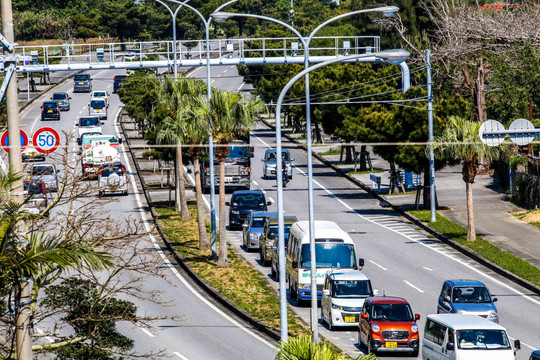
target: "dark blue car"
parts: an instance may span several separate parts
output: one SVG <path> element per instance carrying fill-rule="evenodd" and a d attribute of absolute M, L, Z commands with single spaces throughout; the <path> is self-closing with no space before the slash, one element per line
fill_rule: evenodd
<path fill-rule="evenodd" d="M 494 303 L 498 300 L 492 297 L 487 287 L 479 281 L 473 280 L 446 280 L 443 285 L 439 296 L 437 308 L 437 313 L 453 313 L 478 315 L 494 322 L 498 323 L 499 319 L 496 307 Z"/>
<path fill-rule="evenodd" d="M 238 190 L 233 193 L 230 201 L 225 204 L 230 207 L 229 212 L 229 230 L 241 228 L 249 216 L 253 211 L 267 211 L 267 206 L 271 204 L 271 202 L 267 202 L 264 193 L 259 190 Z"/>

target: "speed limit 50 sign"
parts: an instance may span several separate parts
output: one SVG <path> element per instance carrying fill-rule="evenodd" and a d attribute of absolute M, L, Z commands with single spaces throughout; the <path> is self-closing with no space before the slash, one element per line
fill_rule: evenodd
<path fill-rule="evenodd" d="M 44 127 L 37 130 L 34 134 L 33 139 L 33 143 L 34 147 L 39 153 L 46 154 L 54 152 L 58 147 L 60 143 L 60 137 L 58 133 L 55 129 L 48 127 Z"/>

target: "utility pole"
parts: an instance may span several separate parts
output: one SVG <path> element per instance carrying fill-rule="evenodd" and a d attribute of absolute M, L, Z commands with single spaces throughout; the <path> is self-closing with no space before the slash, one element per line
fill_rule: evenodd
<path fill-rule="evenodd" d="M 7 101 L 8 140 L 9 152 L 9 163 L 10 167 L 13 172 L 22 174 L 23 170 L 20 134 L 17 75 L 15 73 L 8 84 L 6 95 Z M 30 304 L 30 285 L 27 280 L 23 278 L 20 282 L 17 295 L 18 303 L 16 301 L 16 351 L 18 360 L 32 360 L 32 343 L 30 333 L 30 317 L 31 313 Z M 1 14 L 3 35 L 8 43 L 13 44 L 14 40 L 13 17 L 11 0 L 1 0 Z M 22 203 L 23 184 L 22 179 L 17 181 L 11 189 L 12 199 Z M 3 51 L 7 56 L 11 56 L 13 61 L 15 61 L 14 52 L 8 49 Z M 23 229 L 25 228 L 24 224 L 21 224 Z"/>

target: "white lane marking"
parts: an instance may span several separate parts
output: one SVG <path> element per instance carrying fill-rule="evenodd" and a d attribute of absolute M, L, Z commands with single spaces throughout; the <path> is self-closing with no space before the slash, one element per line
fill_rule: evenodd
<path fill-rule="evenodd" d="M 268 144 L 263 140 L 257 136 L 255 134 L 251 133 L 251 136 L 255 137 L 258 140 L 266 146 L 266 147 L 270 147 L 270 145 Z"/>
<path fill-rule="evenodd" d="M 40 117 L 39 115 L 33 123 L 31 127 L 30 133 L 34 133 L 34 128 L 38 120 L 39 121 L 41 117 L 41 114 Z"/>
<path fill-rule="evenodd" d="M 142 331 L 146 334 L 151 337 L 155 337 L 156 336 L 149 331 L 150 330 L 144 329 L 146 328 L 139 327 L 141 331 Z"/>
<path fill-rule="evenodd" d="M 372 260 L 367 260 L 370 262 L 381 269 L 385 271 L 389 270 L 388 269 L 377 263 Z"/>
<path fill-rule="evenodd" d="M 408 281 L 407 280 L 403 280 L 405 284 L 409 285 L 411 287 L 421 293 L 424 293 L 424 291 L 419 288 Z"/>
<path fill-rule="evenodd" d="M 239 87 L 237 90 L 238 91 L 240 91 L 245 84 L 245 82 L 243 82 Z"/>
<path fill-rule="evenodd" d="M 259 186 L 259 185 L 256 181 L 252 181 L 253 184 L 257 186 Z"/>
<path fill-rule="evenodd" d="M 135 183 L 134 176 L 130 176 L 130 181 L 139 209 L 139 213 L 145 228 L 151 240 L 156 251 L 161 257 L 164 263 L 171 271 L 183 284 L 191 292 L 210 308 L 243 331 L 252 336 L 264 344 L 274 349 L 275 346 L 260 336 L 252 332 L 247 328 L 229 316 L 196 291 L 190 283 L 185 280 L 174 266 L 168 259 L 155 237 L 151 233 L 151 229 L 148 223 L 153 219 L 146 219 L 146 213 L 141 209 L 144 209 L 142 202 Z M 124 161 L 129 172 L 132 173 L 132 169 L 127 157 L 127 152 L 124 150 L 123 145 L 120 145 Z M 119 125 L 117 124 L 118 114 L 121 110 L 120 107 L 114 118 L 115 129 L 118 136 L 120 136 Z"/>
<path fill-rule="evenodd" d="M 184 360 L 189 360 L 188 358 L 184 356 L 177 352 L 174 352 L 172 353 Z"/>
<path fill-rule="evenodd" d="M 540 305 L 540 301 L 536 300 L 511 286 L 506 284 L 492 276 L 483 272 L 482 271 L 467 263 L 468 260 L 463 260 L 450 253 L 443 248 L 430 246 L 430 244 L 426 244 L 410 236 L 395 231 L 390 227 L 372 220 L 373 219 L 362 215 L 355 209 L 350 206 L 317 181 L 313 179 L 313 183 L 339 202 L 341 204 L 348 210 L 355 214 L 362 219 L 376 225 L 380 226 L 400 235 L 418 244 L 434 251 L 441 255 L 450 259 L 491 281 L 507 289 L 531 302 L 537 305 Z M 296 169 L 303 174 L 306 173 L 302 170 L 298 168 Z"/>
<path fill-rule="evenodd" d="M 434 270 L 428 267 L 423 266 L 423 268 L 429 271 L 433 271 Z"/>

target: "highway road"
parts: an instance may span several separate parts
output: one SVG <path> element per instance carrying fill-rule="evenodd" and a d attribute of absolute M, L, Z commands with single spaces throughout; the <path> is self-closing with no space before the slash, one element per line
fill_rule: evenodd
<path fill-rule="evenodd" d="M 334 220 L 352 236 L 361 257 L 367 262 L 363 270 L 371 279 L 374 287 L 381 294 L 402 296 L 411 303 L 413 311 L 421 315 L 420 330 L 422 334 L 426 315 L 436 312 L 437 296 L 444 280 L 455 278 L 477 279 L 485 283 L 498 300 L 497 305 L 502 325 L 506 327 L 512 339 L 520 339 L 523 347 L 517 354 L 517 360 L 526 360 L 532 349 L 540 349 L 540 299 L 434 239 L 428 238 L 396 213 L 381 207 L 376 200 L 320 163 L 314 160 L 314 202 L 316 219 Z M 152 349 L 166 349 L 167 353 L 184 359 L 200 359 L 212 356 L 222 359 L 273 359 L 273 344 L 259 337 L 207 304 L 162 260 L 156 261 L 163 261 L 170 278 L 177 287 L 172 287 L 159 278 L 144 282 L 144 290 L 161 289 L 164 299 L 178 299 L 167 307 L 145 302 L 137 303 L 141 311 L 157 314 L 181 315 L 182 321 L 174 322 L 160 321 L 152 323 L 148 330 L 121 326 L 137 343 L 137 350 L 143 352 Z M 294 177 L 285 190 L 285 211 L 287 215 L 295 215 L 300 220 L 307 220 L 307 158 L 305 152 L 286 142 L 295 160 Z M 275 180 L 263 180 L 261 159 L 265 148 L 274 146 L 274 133 L 262 125 L 252 131 L 252 144 L 256 146 L 252 166 L 252 188 L 262 189 L 272 201 L 277 198 Z M 360 355 L 355 329 L 328 331 L 325 325 L 320 325 L 319 330 L 322 336 L 331 339 L 353 357 Z M 231 90 L 246 90 L 250 88 L 236 75 L 235 67 L 221 66 L 212 68 L 213 86 Z M 46 122 L 58 129 L 73 131 L 76 117 L 87 110 L 88 94 L 73 94 L 71 112 L 63 112 L 61 123 Z M 142 206 L 137 200 L 141 193 L 132 189 L 129 197 L 118 197 L 118 203 L 107 204 L 103 209 L 118 217 L 134 211 L 140 215 Z M 23 126 L 30 134 L 41 125 L 36 108 L 42 102 L 37 102 L 25 112 L 22 121 Z M 94 73 L 94 89 L 106 88 L 111 92 L 113 74 L 110 70 Z M 269 268 L 262 268 L 258 263 L 258 253 L 247 253 L 250 262 L 270 277 Z M 292 300 L 291 305 L 308 321 L 310 308 L 300 307 Z M 241 232 L 234 231 L 227 234 L 237 248 L 241 243 Z M 119 105 L 118 97 L 113 95 L 111 101 L 111 114 L 115 113 Z M 144 247 L 154 249 L 160 245 L 148 238 Z M 116 131 L 111 117 L 105 126 L 106 131 Z M 199 69 L 190 76 L 205 78 L 205 69 Z M 71 92 L 71 81 L 56 90 Z M 278 208 L 275 203 L 269 209 L 274 211 Z M 389 360 L 403 357 L 385 356 Z"/>
<path fill-rule="evenodd" d="M 403 297 L 409 301 L 414 312 L 421 315 L 419 326 L 422 335 L 426 315 L 436 313 L 437 298 L 445 279 L 476 279 L 485 283 L 496 298 L 501 325 L 506 326 L 511 339 L 520 339 L 522 348 L 517 354 L 517 360 L 527 360 L 531 350 L 540 348 L 540 298 L 491 271 L 436 240 L 427 237 L 398 214 L 380 206 L 378 201 L 316 160 L 314 160 L 314 199 L 315 219 L 336 221 L 353 238 L 360 257 L 365 259 L 364 273 L 371 278 L 374 289 L 378 289 L 380 294 Z M 292 156 L 295 160 L 294 177 L 284 190 L 284 202 L 285 215 L 294 215 L 300 220 L 308 220 L 307 189 L 307 153 L 284 139 L 284 147 L 289 147 Z M 252 163 L 252 189 L 261 189 L 271 201 L 277 199 L 275 180 L 263 180 L 262 175 L 262 159 L 265 149 L 275 145 L 275 132 L 261 125 L 252 131 L 251 143 L 255 146 L 255 154 Z M 355 357 L 363 353 L 358 347 L 356 328 L 343 330 L 328 331 L 326 324 L 322 325 L 319 320 L 320 334 L 336 343 L 351 356 Z M 253 265 L 270 277 L 270 269 L 260 267 L 258 252 L 245 253 Z M 305 321 L 309 322 L 309 307 L 298 307 L 295 300 L 288 300 Z M 239 249 L 242 243 L 242 231 L 228 231 L 229 238 Z M 276 211 L 278 206 L 274 203 L 268 211 Z M 386 360 L 394 356 L 384 356 Z"/>
<path fill-rule="evenodd" d="M 159 290 L 161 303 L 155 303 L 144 299 L 129 297 L 137 306 L 139 313 L 166 319 L 149 322 L 148 327 L 137 327 L 125 322 L 119 324 L 120 331 L 135 340 L 135 351 L 142 353 L 162 352 L 156 358 L 166 357 L 193 360 L 213 358 L 222 359 L 273 359 L 275 355 L 275 343 L 259 334 L 206 298 L 169 260 L 166 254 L 161 251 L 164 247 L 157 237 L 145 236 L 138 240 L 137 246 L 142 256 L 152 256 L 156 266 L 162 268 L 162 277 L 147 277 L 141 280 L 139 292 L 149 294 Z M 73 93 L 73 81 L 69 79 L 42 96 L 21 113 L 21 127 L 30 135 L 43 126 L 52 127 L 61 133 L 66 132 L 76 137 L 77 131 L 75 124 L 79 116 L 88 115 L 89 93 Z M 83 205 L 90 203 L 99 205 L 100 211 L 118 221 L 119 227 L 128 216 L 144 224 L 146 230 L 150 231 L 151 219 L 142 200 L 142 193 L 136 187 L 135 176 L 130 176 L 131 182 L 130 194 L 126 196 L 109 196 L 103 199 L 98 198 L 97 193 L 79 201 Z M 48 100 L 53 91 L 65 91 L 71 95 L 71 111 L 61 112 L 61 121 L 40 121 L 40 107 L 43 100 Z M 119 73 L 111 70 L 91 72 L 93 79 L 93 90 L 106 90 L 112 93 L 113 76 Z M 102 127 L 104 133 L 116 134 L 119 130 L 114 122 L 120 106 L 118 95 L 112 95 L 110 99 L 109 118 Z M 76 144 L 73 140 L 69 145 L 71 163 L 78 161 Z M 137 274 L 126 273 L 122 279 L 127 283 Z M 122 149 L 122 162 L 129 164 L 127 151 Z M 128 170 L 133 171 L 133 167 L 128 164 Z M 66 136 L 62 135 L 63 142 Z"/>

